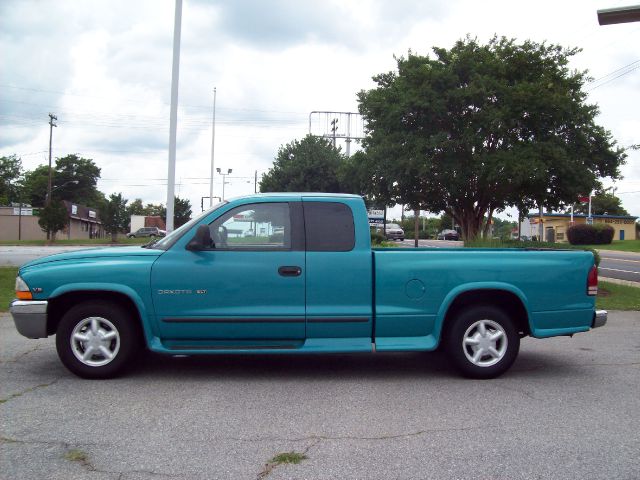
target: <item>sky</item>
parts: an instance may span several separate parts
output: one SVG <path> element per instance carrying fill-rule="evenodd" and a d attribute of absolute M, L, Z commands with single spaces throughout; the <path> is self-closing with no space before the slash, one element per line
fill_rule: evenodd
<path fill-rule="evenodd" d="M 176 166 L 176 195 L 190 199 L 194 213 L 199 212 L 202 197 L 208 197 L 211 163 L 214 86 L 216 90 L 215 167 L 232 171 L 223 185 L 225 198 L 254 192 L 256 175 L 260 178 L 271 166 L 280 147 L 309 133 L 320 133 L 326 121 L 311 111 L 357 112 L 357 92 L 375 87 L 371 76 L 395 69 L 395 57 L 411 52 L 428 56 L 434 47 L 448 48 L 468 34 L 484 43 L 494 35 L 581 48 L 582 52 L 573 58 L 571 68 L 588 71 L 595 81 L 586 86 L 589 102 L 599 106 L 598 123 L 611 132 L 621 147 L 640 144 L 640 23 L 598 26 L 597 9 L 628 5 L 629 1 L 611 0 L 540 1 L 406 0 L 327 0 L 320 2 L 296 0 L 183 0 Z M 175 1 L 171 0 L 1 0 L 0 5 L 0 156 L 18 154 L 27 170 L 48 163 L 49 113 L 57 115 L 57 127 L 53 129 L 53 159 L 73 153 L 92 159 L 102 170 L 98 188 L 106 194 L 121 192 L 130 201 L 140 197 L 144 203 L 166 203 L 167 193 L 170 96 Z M 629 151 L 622 180 L 604 179 L 605 187 L 613 187 L 630 214 L 640 216 L 640 151 Z M 222 196 L 223 178 L 214 175 L 214 196 Z"/>

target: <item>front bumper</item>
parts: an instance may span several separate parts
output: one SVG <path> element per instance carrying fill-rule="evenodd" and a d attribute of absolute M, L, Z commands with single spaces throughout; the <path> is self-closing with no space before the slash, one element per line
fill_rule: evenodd
<path fill-rule="evenodd" d="M 47 337 L 47 313 L 48 301 L 34 301 L 14 300 L 10 306 L 10 311 L 17 329 L 20 334 L 28 338 L 43 338 Z"/>
<path fill-rule="evenodd" d="M 608 312 L 605 310 L 596 310 L 594 314 L 594 316 L 592 324 L 592 328 L 597 328 L 602 326 L 606 324 Z"/>

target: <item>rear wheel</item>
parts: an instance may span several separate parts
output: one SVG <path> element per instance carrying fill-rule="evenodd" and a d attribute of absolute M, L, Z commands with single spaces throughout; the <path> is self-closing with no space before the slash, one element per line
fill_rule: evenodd
<path fill-rule="evenodd" d="M 113 303 L 98 301 L 79 304 L 68 310 L 62 318 L 58 327 L 56 337 L 56 346 L 60 361 L 73 373 L 84 378 L 100 379 L 114 377 L 123 371 L 140 349 L 141 341 L 141 334 L 135 319 L 123 308 Z"/>
<path fill-rule="evenodd" d="M 447 353 L 449 357 L 460 372 L 467 377 L 480 379 L 495 378 L 508 370 L 515 360 L 519 350 L 520 338 L 509 316 L 502 309 L 487 305 L 471 307 L 461 312 L 454 318 L 445 340 Z"/>

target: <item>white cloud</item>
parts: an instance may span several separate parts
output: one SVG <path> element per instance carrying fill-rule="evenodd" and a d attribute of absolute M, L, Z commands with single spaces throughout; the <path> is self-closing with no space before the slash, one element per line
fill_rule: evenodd
<path fill-rule="evenodd" d="M 408 49 L 428 55 L 434 46 L 447 47 L 468 33 L 484 41 L 495 34 L 584 48 L 572 61 L 572 68 L 589 69 L 595 79 L 640 58 L 635 46 L 640 40 L 640 24 L 598 27 L 595 11 L 603 5 L 596 1 L 550 2 L 450 1 L 384 0 L 305 2 L 291 0 L 218 2 L 186 0 L 183 7 L 177 178 L 180 196 L 188 196 L 196 210 L 209 188 L 213 86 L 218 88 L 216 143 L 216 166 L 234 169 L 224 194 L 233 195 L 253 192 L 253 173 L 269 168 L 280 145 L 302 137 L 308 130 L 308 113 L 313 110 L 356 111 L 356 92 L 372 87 L 371 75 L 394 69 L 393 54 L 404 55 Z M 153 202 L 165 202 L 174 2 L 170 0 L 118 1 L 4 1 L 0 6 L 0 154 L 22 153 L 25 166 L 31 169 L 45 160 L 48 146 L 48 111 L 58 114 L 59 126 L 54 132 L 54 156 L 75 152 L 94 159 L 102 169 L 101 189 L 107 193 L 122 191 L 127 198 Z M 599 122 L 612 132 L 621 145 L 639 144 L 637 114 L 633 106 L 640 102 L 640 69 L 591 91 L 589 99 L 600 106 Z M 624 180 L 615 183 L 626 209 L 640 216 L 640 194 L 626 192 L 640 191 L 640 152 L 634 151 L 623 168 Z M 215 195 L 221 195 L 221 179 L 216 180 Z"/>

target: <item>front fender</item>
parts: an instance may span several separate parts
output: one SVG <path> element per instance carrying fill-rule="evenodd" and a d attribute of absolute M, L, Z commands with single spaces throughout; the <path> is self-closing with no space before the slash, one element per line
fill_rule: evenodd
<path fill-rule="evenodd" d="M 149 344 L 155 336 L 150 329 L 150 318 L 148 310 L 144 302 L 138 293 L 133 289 L 125 285 L 114 283 L 95 283 L 71 283 L 62 285 L 53 290 L 49 298 L 54 299 L 65 294 L 82 291 L 107 292 L 112 292 L 124 295 L 130 299 L 134 304 L 140 317 L 145 337 Z"/>

